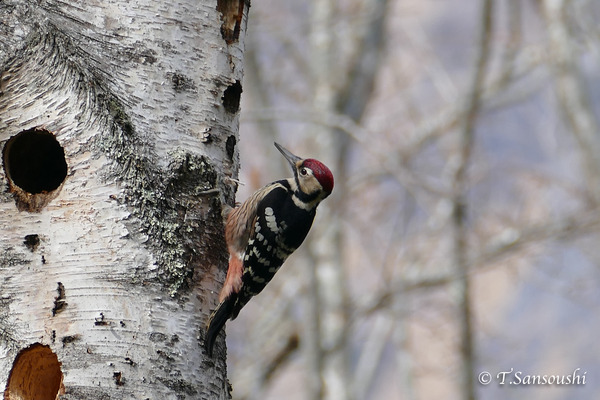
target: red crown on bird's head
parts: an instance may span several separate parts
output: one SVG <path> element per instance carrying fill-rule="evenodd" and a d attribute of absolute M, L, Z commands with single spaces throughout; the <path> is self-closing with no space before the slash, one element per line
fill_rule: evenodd
<path fill-rule="evenodd" d="M 306 167 L 312 170 L 316 178 L 323 188 L 329 195 L 332 191 L 334 186 L 334 180 L 333 175 L 329 168 L 319 161 L 315 159 L 307 159 L 303 162 L 302 166 Z"/>

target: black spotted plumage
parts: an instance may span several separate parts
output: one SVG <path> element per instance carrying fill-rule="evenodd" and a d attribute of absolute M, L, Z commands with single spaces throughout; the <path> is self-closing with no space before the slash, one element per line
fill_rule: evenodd
<path fill-rule="evenodd" d="M 262 291 L 291 253 L 301 245 L 310 230 L 316 213 L 316 209 L 322 200 L 329 196 L 333 189 L 333 175 L 325 165 L 314 159 L 301 159 L 279 145 L 275 145 L 288 161 L 294 173 L 294 177 L 274 182 L 256 191 L 245 202 L 228 213 L 225 229 L 225 235 L 230 256 L 227 276 L 219 297 L 220 303 L 208 320 L 205 338 L 205 347 L 210 357 L 216 338 L 228 319 L 235 319 L 240 311 L 251 298 Z"/>
<path fill-rule="evenodd" d="M 300 246 L 306 237 L 310 229 L 316 213 L 316 209 L 308 210 L 301 209 L 295 205 L 292 198 L 293 192 L 288 182 L 284 180 L 276 182 L 282 185 L 273 190 L 260 201 L 257 208 L 257 216 L 254 229 L 247 246 L 243 260 L 244 270 L 242 277 L 243 286 L 234 305 L 231 320 L 235 319 L 241 309 L 251 297 L 261 292 L 290 254 Z M 278 220 L 278 216 L 286 216 L 285 220 Z M 271 228 L 277 228 L 276 232 Z"/>

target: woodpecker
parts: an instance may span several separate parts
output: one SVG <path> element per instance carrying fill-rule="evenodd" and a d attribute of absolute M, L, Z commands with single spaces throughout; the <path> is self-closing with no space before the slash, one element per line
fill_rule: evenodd
<path fill-rule="evenodd" d="M 273 143 L 291 165 L 294 177 L 273 182 L 263 187 L 250 196 L 244 203 L 228 212 L 225 227 L 225 236 L 229 253 L 229 266 L 225 282 L 219 296 L 219 304 L 209 318 L 205 338 L 205 349 L 211 358 L 214 341 L 228 319 L 234 320 L 247 302 L 254 296 L 261 292 L 290 254 L 294 252 L 302 243 L 310 230 L 318 204 L 332 193 L 335 179 L 328 167 L 314 159 L 303 159 L 295 155 L 277 143 Z"/>

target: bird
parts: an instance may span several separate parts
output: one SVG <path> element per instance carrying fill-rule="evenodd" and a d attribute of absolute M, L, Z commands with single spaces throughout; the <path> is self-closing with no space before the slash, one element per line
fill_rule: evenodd
<path fill-rule="evenodd" d="M 305 159 L 298 157 L 279 144 L 273 143 L 291 166 L 293 177 L 272 182 L 256 191 L 240 205 L 227 212 L 225 226 L 225 238 L 229 254 L 228 270 L 224 284 L 219 296 L 219 303 L 208 319 L 207 323 L 204 343 L 207 354 L 212 357 L 214 342 L 228 319 L 234 320 L 242 309 L 252 297 L 260 293 L 289 256 L 302 244 L 312 225 L 318 205 L 333 192 L 334 178 L 330 169 L 320 161 L 311 158 Z"/>

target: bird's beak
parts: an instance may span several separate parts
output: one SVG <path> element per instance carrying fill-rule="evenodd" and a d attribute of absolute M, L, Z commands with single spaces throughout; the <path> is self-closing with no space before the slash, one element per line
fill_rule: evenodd
<path fill-rule="evenodd" d="M 274 143 L 275 147 L 277 148 L 290 164 L 292 168 L 294 172 L 296 168 L 296 163 L 301 160 L 301 158 L 293 154 L 282 146 L 275 142 Z"/>

